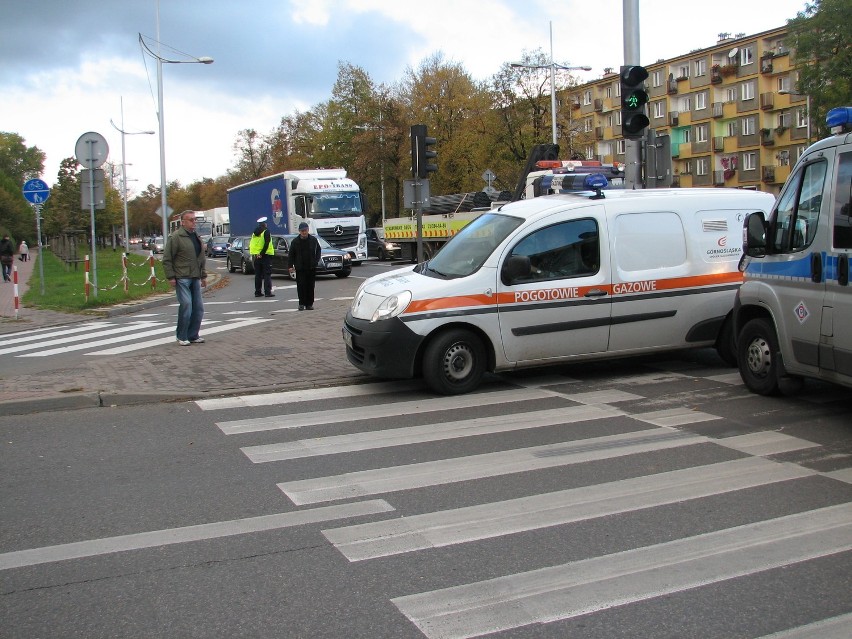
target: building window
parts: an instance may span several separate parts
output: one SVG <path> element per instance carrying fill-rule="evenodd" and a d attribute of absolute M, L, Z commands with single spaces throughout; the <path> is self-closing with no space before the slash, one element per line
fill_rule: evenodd
<path fill-rule="evenodd" d="M 607 127 L 612 128 L 614 123 L 614 119 L 612 114 L 607 115 Z"/>
<path fill-rule="evenodd" d="M 585 157 L 588 158 L 592 158 L 594 155 L 594 147 L 592 146 L 587 146 L 585 150 Z"/>
<path fill-rule="evenodd" d="M 661 86 L 662 82 L 662 74 L 660 70 L 655 70 L 651 74 L 652 87 L 657 87 Z"/>
<path fill-rule="evenodd" d="M 653 103 L 653 112 L 654 118 L 661 118 L 665 117 L 665 105 L 666 105 L 665 101 L 661 100 L 662 101 L 657 101 Z"/>
<path fill-rule="evenodd" d="M 605 97 L 607 98 L 611 98 L 612 96 L 612 85 L 608 85 L 605 89 Z"/>
<path fill-rule="evenodd" d="M 741 60 L 740 58 L 741 65 L 747 65 L 753 63 L 753 49 L 750 47 L 743 47 L 740 51 Z"/>
<path fill-rule="evenodd" d="M 583 93 L 583 104 L 586 105 L 590 105 L 592 102 L 592 92 L 593 91 L 589 90 Z"/>
<path fill-rule="evenodd" d="M 615 112 L 615 124 L 619 127 L 622 123 L 622 115 L 620 110 Z"/>
<path fill-rule="evenodd" d="M 743 170 L 749 171 L 757 169 L 757 154 L 752 152 L 748 153 L 743 153 Z"/>
<path fill-rule="evenodd" d="M 616 154 L 623 155 L 626 151 L 626 140 L 622 139 L 620 139 L 616 141 Z"/>
<path fill-rule="evenodd" d="M 707 94 L 703 92 L 696 94 L 696 110 L 706 109 L 707 105 L 706 102 L 707 98 Z"/>
<path fill-rule="evenodd" d="M 614 83 L 615 93 L 615 97 L 620 97 L 621 95 L 621 89 L 620 82 L 616 83 Z"/>
<path fill-rule="evenodd" d="M 778 153 L 776 157 L 778 161 L 778 166 L 789 166 L 790 162 L 790 157 L 789 150 L 783 150 Z"/>
<path fill-rule="evenodd" d="M 727 124 L 727 137 L 735 137 L 737 134 L 737 126 L 736 121 L 728 121 Z"/>
<path fill-rule="evenodd" d="M 777 79 L 777 88 L 778 92 L 790 92 L 790 78 L 787 76 L 782 76 Z"/>
<path fill-rule="evenodd" d="M 797 125 L 798 128 L 803 128 L 807 127 L 806 109 L 800 108 L 796 109 Z"/>
<path fill-rule="evenodd" d="M 707 175 L 708 171 L 708 162 L 706 158 L 698 158 L 696 161 L 696 174 L 700 176 Z"/>
<path fill-rule="evenodd" d="M 698 77 L 706 75 L 706 63 L 707 65 L 706 59 L 702 58 L 702 59 L 695 60 L 694 64 L 695 70 L 695 76 Z"/>
<path fill-rule="evenodd" d="M 690 65 L 687 64 L 680 66 L 678 70 L 677 79 L 686 78 L 690 77 L 689 76 L 689 66 Z"/>
<path fill-rule="evenodd" d="M 731 87 L 726 89 L 726 102 L 728 103 L 737 102 L 737 91 L 735 87 Z"/>
<path fill-rule="evenodd" d="M 593 126 L 593 122 L 591 118 L 585 118 L 583 122 L 584 122 L 584 132 L 588 133 L 592 131 Z"/>
<path fill-rule="evenodd" d="M 754 99 L 754 84 L 753 80 L 748 82 L 744 82 L 741 86 L 741 97 L 742 101 Z"/>
<path fill-rule="evenodd" d="M 686 97 L 679 100 L 679 112 L 687 112 L 692 110 L 692 100 L 690 97 Z"/>
<path fill-rule="evenodd" d="M 742 118 L 742 135 L 753 135 L 755 132 L 755 120 L 754 116 Z"/>
<path fill-rule="evenodd" d="M 704 142 L 708 141 L 708 124 L 703 124 L 695 127 L 696 137 L 696 142 Z"/>
<path fill-rule="evenodd" d="M 691 143 L 692 139 L 692 134 L 691 129 L 687 128 L 683 129 L 683 143 Z"/>

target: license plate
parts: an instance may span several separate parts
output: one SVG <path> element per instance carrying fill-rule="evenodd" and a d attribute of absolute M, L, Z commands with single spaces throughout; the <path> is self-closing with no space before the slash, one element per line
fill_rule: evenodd
<path fill-rule="evenodd" d="M 343 339 L 345 343 L 349 348 L 353 348 L 353 344 L 352 335 L 346 328 L 342 328 L 342 333 Z"/>

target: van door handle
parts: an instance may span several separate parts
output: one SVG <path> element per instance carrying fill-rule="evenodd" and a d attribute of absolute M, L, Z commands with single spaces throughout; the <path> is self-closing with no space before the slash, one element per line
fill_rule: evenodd
<path fill-rule="evenodd" d="M 606 296 L 607 292 L 605 290 L 597 289 L 592 289 L 585 294 L 585 297 L 590 298 L 597 298 Z"/>
<path fill-rule="evenodd" d="M 811 261 L 812 273 L 811 278 L 813 282 L 818 283 L 822 282 L 822 253 L 814 252 L 811 257 Z"/>

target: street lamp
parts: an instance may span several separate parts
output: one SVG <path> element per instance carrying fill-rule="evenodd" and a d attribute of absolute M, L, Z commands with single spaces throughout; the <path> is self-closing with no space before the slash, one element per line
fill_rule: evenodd
<path fill-rule="evenodd" d="M 592 66 L 565 66 L 555 62 L 553 56 L 553 44 L 552 21 L 550 21 L 550 62 L 545 65 L 532 65 L 520 63 L 510 63 L 510 67 L 517 68 L 539 69 L 550 68 L 551 109 L 552 121 L 552 142 L 555 146 L 557 142 L 556 109 L 555 72 L 556 69 L 571 71 L 583 70 L 584 71 L 590 71 Z"/>
<path fill-rule="evenodd" d="M 124 240 L 125 238 L 124 250 L 126 254 L 129 250 L 129 233 L 128 212 L 126 166 L 125 155 L 125 135 L 138 135 L 140 134 L 151 135 L 155 134 L 155 131 L 143 131 L 129 132 L 124 130 L 123 109 L 123 96 L 121 99 L 121 127 L 118 127 L 110 118 L 110 124 L 121 133 L 122 171 L 122 187 L 124 218 Z"/>
<path fill-rule="evenodd" d="M 780 90 L 777 92 L 781 95 L 786 95 L 802 97 L 806 97 L 806 136 L 807 140 L 806 142 L 808 146 L 810 145 L 811 135 L 811 127 L 810 104 L 810 95 L 804 95 L 793 91 L 785 90 Z"/>
<path fill-rule="evenodd" d="M 158 105 L 158 113 L 160 160 L 161 195 L 161 205 L 163 236 L 164 242 L 168 235 L 167 191 L 166 180 L 164 134 L 163 95 L 162 64 L 166 63 L 171 64 L 185 64 L 190 63 L 211 64 L 215 61 L 210 57 L 193 57 L 189 60 L 176 60 L 164 58 L 159 52 L 160 48 L 159 35 L 159 15 L 158 13 L 157 26 L 157 52 L 153 51 L 147 44 L 143 35 L 139 32 L 139 41 L 144 51 L 157 61 Z"/>

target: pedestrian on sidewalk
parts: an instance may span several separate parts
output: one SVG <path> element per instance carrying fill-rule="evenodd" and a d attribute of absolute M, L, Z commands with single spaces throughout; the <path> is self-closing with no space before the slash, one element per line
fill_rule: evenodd
<path fill-rule="evenodd" d="M 2 264 L 2 271 L 4 283 L 11 281 L 11 275 L 14 256 L 14 246 L 8 234 L 5 234 L 0 242 L 0 264 Z"/>
<path fill-rule="evenodd" d="M 22 240 L 18 250 L 20 259 L 23 263 L 24 262 L 28 261 L 28 246 L 25 240 Z"/>
<path fill-rule="evenodd" d="M 271 275 L 271 257 L 274 253 L 274 248 L 271 241 L 271 236 L 267 226 L 267 217 L 262 217 L 257 220 L 257 226 L 250 239 L 249 251 L 253 261 L 255 280 L 255 297 L 273 297 Z"/>
<path fill-rule="evenodd" d="M 309 227 L 307 223 L 303 222 L 298 226 L 299 236 L 293 239 L 289 248 L 289 270 L 291 274 L 295 273 L 299 306 L 299 310 L 313 310 L 315 286 L 316 267 L 321 257 L 321 248 L 317 239 L 309 233 Z"/>
<path fill-rule="evenodd" d="M 164 248 L 162 264 L 169 284 L 174 288 L 179 305 L 176 334 L 178 344 L 183 345 L 197 344 L 205 341 L 199 334 L 200 326 L 203 318 L 204 310 L 201 293 L 201 288 L 206 286 L 207 280 L 205 252 L 200 239 L 195 231 L 196 220 L 194 211 L 185 211 L 181 216 L 181 226 L 169 235 Z"/>

